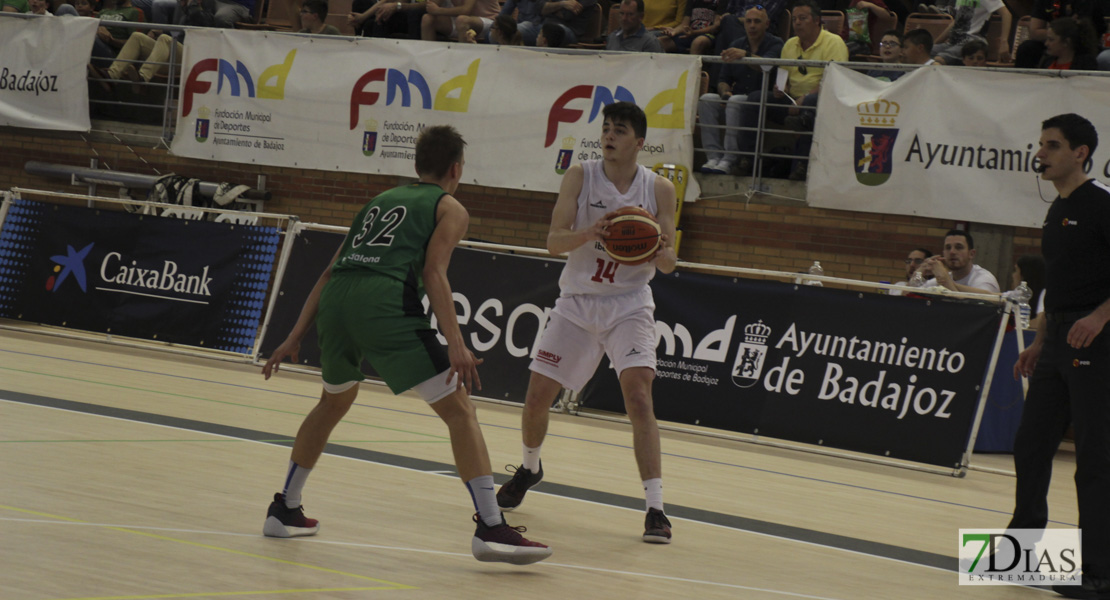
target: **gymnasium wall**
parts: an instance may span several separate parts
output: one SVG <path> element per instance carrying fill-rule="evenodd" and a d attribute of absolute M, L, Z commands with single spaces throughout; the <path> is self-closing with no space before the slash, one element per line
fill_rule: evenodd
<path fill-rule="evenodd" d="M 921 246 L 940 251 L 941 237 L 957 221 L 809 208 L 801 202 L 757 195 L 748 203 L 742 193 L 747 183 L 740 182 L 721 192 L 721 186 L 707 186 L 706 197 L 685 205 L 682 215 L 683 238 L 679 257 L 690 262 L 785 271 L 805 271 L 815 259 L 822 262 L 826 275 L 872 281 L 901 281 L 905 270 L 902 260 L 910 248 Z M 84 194 L 85 186 L 73 186 L 62 180 L 31 176 L 23 170 L 27 160 L 86 167 L 96 158 L 101 168 L 151 175 L 175 173 L 208 181 L 255 185 L 262 174 L 273 196 L 265 211 L 297 215 L 302 221 L 346 226 L 368 198 L 405 180 L 398 177 L 222 163 L 174 157 L 164 148 L 153 148 L 153 138 L 116 133 L 72 134 L 0 127 L 0 190 L 16 186 Z M 536 247 L 543 247 L 555 194 L 463 185 L 456 194 L 471 213 L 470 238 L 491 242 Z M 980 252 L 979 263 L 995 273 L 1005 290 L 1015 256 L 1039 252 L 1040 230 L 970 224 Z M 97 194 L 114 196 L 118 191 L 101 187 Z M 469 160 L 478 162 L 480 149 L 473 148 Z M 97 123 L 98 130 L 113 124 Z"/>

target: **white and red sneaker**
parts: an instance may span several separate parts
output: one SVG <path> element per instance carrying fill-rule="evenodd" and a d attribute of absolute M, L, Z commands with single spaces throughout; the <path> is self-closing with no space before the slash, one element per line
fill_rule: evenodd
<path fill-rule="evenodd" d="M 284 538 L 315 535 L 319 530 L 319 521 L 305 517 L 303 506 L 291 509 L 286 506 L 284 495 L 280 493 L 276 493 L 273 501 L 269 507 L 266 521 L 264 525 L 263 532 L 265 536 Z"/>
<path fill-rule="evenodd" d="M 552 555 L 553 550 L 546 545 L 528 540 L 521 535 L 527 529 L 523 527 L 510 527 L 505 521 L 503 516 L 499 525 L 491 527 L 486 525 L 476 513 L 474 520 L 478 525 L 472 541 L 472 553 L 477 560 L 485 562 L 504 562 L 517 565 L 527 565 L 543 560 Z"/>

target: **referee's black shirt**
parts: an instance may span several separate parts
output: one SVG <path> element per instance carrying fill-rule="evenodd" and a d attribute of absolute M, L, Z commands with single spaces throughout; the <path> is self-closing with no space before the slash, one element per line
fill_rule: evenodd
<path fill-rule="evenodd" d="M 1091 179 L 1075 189 L 1068 198 L 1057 197 L 1048 211 L 1042 234 L 1042 252 L 1046 261 L 1045 312 L 1052 313 L 1092 310 L 1110 298 L 1110 187 Z"/>

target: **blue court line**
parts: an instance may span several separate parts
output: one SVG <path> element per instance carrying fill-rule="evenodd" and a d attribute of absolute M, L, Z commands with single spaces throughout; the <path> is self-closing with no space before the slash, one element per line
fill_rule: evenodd
<path fill-rule="evenodd" d="M 842 482 L 745 465 L 664 452 L 662 456 L 717 465 L 766 474 L 782 476 L 802 481 L 825 484 L 908 499 L 1005 515 L 1010 515 L 1011 511 L 978 506 Z M 318 397 L 261 387 L 215 381 L 207 379 L 170 374 L 159 371 L 153 371 L 80 360 L 10 350 L 0 349 L 0 352 L 128 371 L 137 373 L 157 375 L 179 379 L 295 397 L 316 399 Z M 620 444 L 557 434 L 548 432 L 548 437 L 631 450 L 631 444 Z M 435 416 L 408 410 L 369 405 L 356 402 L 355 406 L 428 418 L 439 418 Z M 487 427 L 519 431 L 519 427 L 482 423 L 482 427 Z M 1050 523 L 1074 527 L 1078 524 L 1049 519 Z"/>

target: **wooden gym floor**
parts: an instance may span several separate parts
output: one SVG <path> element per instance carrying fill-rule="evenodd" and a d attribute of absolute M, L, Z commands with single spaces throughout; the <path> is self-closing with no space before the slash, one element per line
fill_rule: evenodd
<path fill-rule="evenodd" d="M 546 480 L 508 520 L 556 549 L 549 561 L 526 567 L 476 562 L 469 553 L 472 506 L 464 486 L 455 478 L 445 429 L 422 400 L 367 383 L 305 488 L 305 505 L 323 525 L 317 537 L 278 541 L 260 535 L 266 508 L 284 475 L 291 436 L 319 396 L 318 378 L 284 372 L 265 383 L 254 366 L 0 329 L 0 479 L 0 597 L 4 600 L 130 600 L 175 598 L 348 599 L 519 598 L 982 599 L 1053 598 L 1051 592 L 1031 588 L 958 586 L 955 570 L 958 528 L 1004 528 L 1012 505 L 1013 478 L 974 470 L 964 479 L 685 433 L 663 432 L 665 497 L 676 537 L 669 547 L 641 543 L 644 506 L 625 424 L 555 414 L 544 452 Z M 520 461 L 519 408 L 479 402 L 479 413 L 499 483 L 507 479 L 502 466 Z M 1050 500 L 1055 526 L 1076 524 L 1072 456 L 1061 454 Z M 976 456 L 972 463 L 1012 469 L 1009 456 Z"/>

